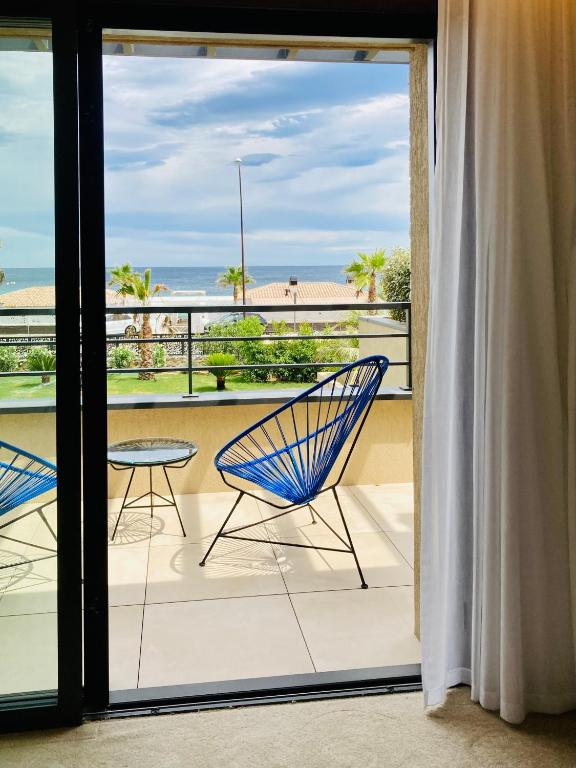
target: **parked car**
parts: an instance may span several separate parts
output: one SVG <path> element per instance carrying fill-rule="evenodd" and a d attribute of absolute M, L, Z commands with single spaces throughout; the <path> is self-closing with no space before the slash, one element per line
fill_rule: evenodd
<path fill-rule="evenodd" d="M 134 316 L 124 313 L 119 313 L 108 317 L 106 323 L 106 329 L 107 335 L 124 335 L 128 337 L 135 337 L 139 336 L 141 324 L 141 316 Z M 157 336 L 169 333 L 173 318 L 169 315 L 162 313 L 153 313 L 150 318 L 153 335 Z"/>
<path fill-rule="evenodd" d="M 245 318 L 242 312 L 232 312 L 226 314 L 215 320 L 211 320 L 204 325 L 204 330 L 207 332 L 211 330 L 214 326 L 233 324 Z M 265 327 L 267 326 L 268 322 L 263 316 L 255 312 L 246 312 L 246 317 L 255 317 Z"/>

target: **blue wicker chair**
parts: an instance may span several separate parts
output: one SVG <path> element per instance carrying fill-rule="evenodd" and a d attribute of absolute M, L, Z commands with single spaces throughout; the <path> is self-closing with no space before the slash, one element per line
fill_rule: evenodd
<path fill-rule="evenodd" d="M 57 483 L 57 468 L 49 462 L 8 443 L 0 441 L 0 518 L 11 511 L 47 492 L 55 488 Z M 19 562 L 0 565 L 0 570 L 24 563 L 29 563 L 54 557 L 58 551 L 54 548 L 43 546 L 0 533 L 0 537 L 9 541 L 29 546 L 43 553 L 35 558 L 22 557 Z M 45 508 L 57 500 L 53 498 L 36 507 L 29 510 L 0 526 L 1 531 L 34 514 L 38 515 L 56 542 L 56 535 L 44 513 Z"/>
<path fill-rule="evenodd" d="M 200 564 L 204 566 L 217 541 L 222 538 L 271 543 L 310 549 L 349 553 L 353 555 L 363 588 L 367 587 L 336 489 L 343 475 L 388 366 L 388 358 L 376 355 L 361 359 L 343 368 L 294 398 L 237 436 L 221 449 L 215 458 L 215 465 L 226 484 L 240 493 Z M 324 547 L 250 537 L 242 534 L 251 528 L 295 511 L 308 506 L 314 523 L 317 516 L 340 541 L 343 547 Z M 236 483 L 238 479 L 245 481 L 252 487 L 257 486 L 272 493 L 288 504 L 265 503 L 282 511 L 262 521 L 229 529 L 226 526 L 244 495 L 262 499 Z M 311 504 L 319 494 L 332 491 L 343 525 L 345 538 L 332 527 Z M 339 457 L 343 460 L 339 469 L 334 468 Z"/>

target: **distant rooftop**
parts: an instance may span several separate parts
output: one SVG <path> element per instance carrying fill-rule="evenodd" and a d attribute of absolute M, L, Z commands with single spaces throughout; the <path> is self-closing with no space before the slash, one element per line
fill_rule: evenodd
<path fill-rule="evenodd" d="M 55 307 L 55 286 L 35 286 L 16 290 L 0 295 L 0 307 L 5 308 L 51 308 Z M 121 299 L 114 290 L 106 290 L 106 297 L 107 305 L 112 305 L 121 303 Z"/>
<path fill-rule="evenodd" d="M 265 303 L 294 304 L 294 292 L 296 292 L 298 303 L 332 303 L 341 300 L 346 302 L 365 301 L 363 297 L 357 298 L 355 286 L 349 284 L 330 282 L 300 282 L 295 286 L 290 286 L 285 282 L 275 282 L 247 290 L 247 298 L 252 304 Z"/>

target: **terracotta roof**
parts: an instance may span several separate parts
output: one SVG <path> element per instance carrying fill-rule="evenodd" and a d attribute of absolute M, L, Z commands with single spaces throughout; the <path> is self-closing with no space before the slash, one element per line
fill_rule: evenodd
<path fill-rule="evenodd" d="M 55 307 L 55 290 L 53 286 L 40 286 L 15 290 L 4 294 L 0 295 L 0 302 L 1 306 L 18 308 L 29 307 L 39 308 L 40 307 Z"/>
<path fill-rule="evenodd" d="M 15 290 L 4 294 L 0 295 L 0 306 L 4 307 L 23 308 L 51 308 L 55 306 L 55 286 L 38 286 Z M 106 289 L 106 297 L 107 305 L 113 305 L 120 304 L 121 300 L 115 291 Z"/>
<path fill-rule="evenodd" d="M 332 282 L 299 282 L 296 287 L 297 299 L 299 303 L 330 303 L 341 299 L 351 302 L 356 300 L 361 301 L 366 299 L 357 299 L 355 286 L 349 284 Z M 293 292 L 294 288 L 290 288 L 287 283 L 276 282 L 257 287 L 247 291 L 247 298 L 253 303 L 273 302 L 290 304 L 294 303 Z"/>

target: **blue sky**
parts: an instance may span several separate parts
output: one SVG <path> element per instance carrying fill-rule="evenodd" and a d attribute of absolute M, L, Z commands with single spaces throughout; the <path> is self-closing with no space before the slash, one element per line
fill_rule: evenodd
<path fill-rule="evenodd" d="M 335 64 L 286 61 L 247 61 L 118 57 L 104 57 L 107 263 L 114 264 L 127 260 L 137 264 L 199 266 L 235 264 L 239 259 L 239 212 L 237 171 L 233 159 L 242 157 L 246 255 L 251 264 L 340 264 L 349 262 L 357 251 L 409 245 L 408 94 L 408 66 L 399 64 Z M 52 149 L 49 57 L 38 53 L 0 54 L 0 162 L 5 180 L 0 189 L 0 261 L 6 266 L 50 266 L 53 259 Z"/>

